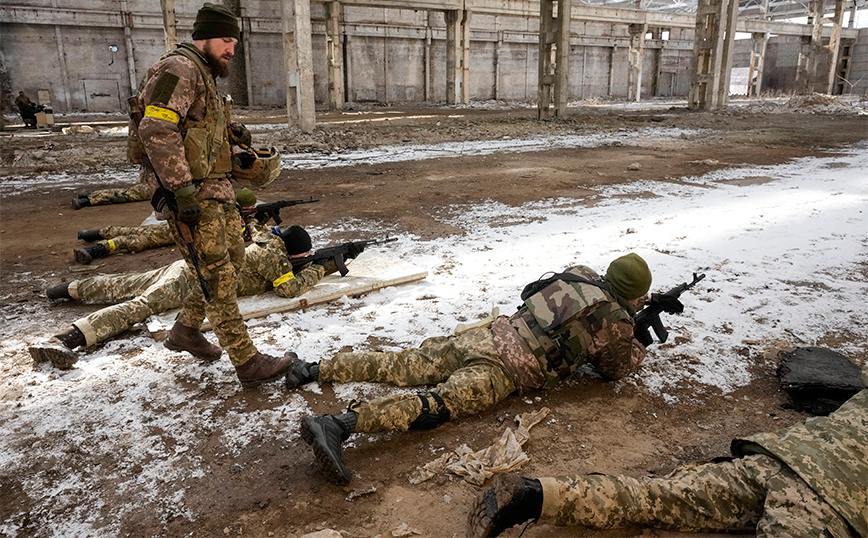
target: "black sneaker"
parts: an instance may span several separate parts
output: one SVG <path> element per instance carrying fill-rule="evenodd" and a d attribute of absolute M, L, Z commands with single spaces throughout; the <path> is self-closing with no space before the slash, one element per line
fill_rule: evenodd
<path fill-rule="evenodd" d="M 349 433 L 333 415 L 325 415 L 321 417 L 308 416 L 304 418 L 301 425 L 301 435 L 305 442 L 312 447 L 317 460 L 324 471 L 339 484 L 344 485 L 350 482 L 352 475 L 344 464 L 342 456 L 341 443 L 349 437 Z"/>
<path fill-rule="evenodd" d="M 469 535 L 477 538 L 498 536 L 507 529 L 530 520 L 537 521 L 541 514 L 543 497 L 541 483 L 537 480 L 528 479 L 515 474 L 505 474 L 497 477 L 492 486 L 478 497 L 476 506 L 471 512 L 469 518 Z"/>

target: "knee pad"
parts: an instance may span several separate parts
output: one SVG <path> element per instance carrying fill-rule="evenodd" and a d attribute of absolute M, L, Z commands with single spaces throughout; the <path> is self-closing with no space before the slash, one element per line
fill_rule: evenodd
<path fill-rule="evenodd" d="M 450 419 L 450 412 L 445 403 L 438 393 L 430 392 L 423 394 L 416 394 L 421 401 L 422 405 L 422 412 L 408 427 L 412 430 L 422 430 L 433 429 L 446 422 Z M 429 399 L 429 397 L 433 400 L 436 405 L 436 410 L 432 410 Z"/>

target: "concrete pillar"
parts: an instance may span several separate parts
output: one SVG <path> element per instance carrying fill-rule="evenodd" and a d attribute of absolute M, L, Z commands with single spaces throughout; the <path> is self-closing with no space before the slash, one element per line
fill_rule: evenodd
<path fill-rule="evenodd" d="M 552 113 L 555 118 L 565 117 L 566 113 L 568 97 L 571 12 L 571 0 L 540 0 L 539 74 L 538 83 L 538 119 L 548 119 Z M 553 112 L 549 109 L 554 105 Z"/>
<path fill-rule="evenodd" d="M 340 25 L 341 7 L 340 2 L 327 2 L 326 39 L 326 49 L 328 64 L 328 85 L 329 111 L 341 110 L 344 103 L 343 64 L 343 39 Z"/>
<path fill-rule="evenodd" d="M 841 31 L 843 23 L 844 7 L 844 0 L 836 0 L 834 18 L 828 47 L 829 53 L 829 67 L 827 75 L 826 93 L 831 95 L 836 81 L 836 76 L 838 69 L 838 62 L 840 53 L 841 37 Z"/>
<path fill-rule="evenodd" d="M 121 10 L 121 16 L 123 23 L 123 28 L 125 40 L 125 45 L 130 86 L 132 92 L 136 91 L 138 82 L 137 77 L 137 72 L 134 53 L 134 43 L 131 36 L 132 20 L 132 16 L 129 10 L 127 0 L 121 0 L 120 4 Z M 125 96 L 121 96 L 122 102 Z"/>
<path fill-rule="evenodd" d="M 848 23 L 848 28 L 855 28 L 855 20 L 857 15 L 858 7 L 858 0 L 852 0 L 852 6 L 850 10 L 850 17 Z"/>
<path fill-rule="evenodd" d="M 823 53 L 822 38 L 823 21 L 825 6 L 825 0 L 811 0 L 809 5 L 810 15 L 807 23 L 812 25 L 812 33 L 807 44 L 803 39 L 803 45 L 800 51 L 800 65 L 802 61 L 801 55 L 807 56 L 804 60 L 805 69 L 801 72 L 802 76 L 800 81 L 797 71 L 797 92 L 804 94 L 808 94 L 816 91 L 817 87 L 819 56 Z M 823 90 L 825 90 L 825 84 L 823 84 Z"/>
<path fill-rule="evenodd" d="M 175 9 L 175 0 L 161 0 L 161 6 L 163 18 L 165 46 L 167 52 L 174 49 L 177 44 L 177 25 Z"/>
<path fill-rule="evenodd" d="M 303 132 L 312 132 L 315 126 L 315 107 L 313 81 L 310 6 L 309 0 L 281 0 L 282 12 L 282 32 L 287 81 L 287 108 L 288 124 L 291 126 L 298 125 Z"/>
<path fill-rule="evenodd" d="M 642 80 L 642 65 L 644 53 L 644 44 L 645 36 L 648 30 L 647 24 L 630 24 L 628 29 L 631 39 L 630 38 L 628 85 L 628 100 L 640 101 Z"/>
<path fill-rule="evenodd" d="M 769 31 L 762 33 L 756 33 L 752 34 L 753 44 L 751 53 L 748 83 L 748 96 L 759 96 L 762 91 L 762 82 L 764 67 L 764 58 L 767 48 L 769 36 Z"/>
<path fill-rule="evenodd" d="M 445 12 L 446 32 L 446 100 L 447 105 L 453 105 L 457 103 L 458 95 L 458 83 L 460 67 L 459 55 L 460 39 L 459 40 L 461 19 L 460 10 L 449 10 Z"/>
<path fill-rule="evenodd" d="M 433 75 L 432 63 L 433 59 L 432 49 L 433 45 L 433 31 L 431 25 L 431 12 L 429 11 L 426 18 L 425 44 L 423 50 L 424 100 L 426 102 L 432 101 Z"/>
<path fill-rule="evenodd" d="M 691 80 L 688 98 L 688 107 L 692 110 L 714 110 L 725 106 L 728 100 L 729 78 L 737 17 L 738 0 L 698 0 L 694 41 L 694 52 L 691 63 Z"/>
<path fill-rule="evenodd" d="M 471 10 L 463 10 L 462 14 L 461 31 L 461 40 L 460 44 L 461 58 L 460 75 L 461 79 L 460 86 L 460 99 L 462 104 L 469 104 L 470 86 L 470 28 Z"/>
<path fill-rule="evenodd" d="M 500 77 L 501 73 L 500 58 L 502 57 L 503 41 L 503 31 L 497 31 L 497 40 L 495 45 L 494 58 L 494 100 L 500 100 Z"/>

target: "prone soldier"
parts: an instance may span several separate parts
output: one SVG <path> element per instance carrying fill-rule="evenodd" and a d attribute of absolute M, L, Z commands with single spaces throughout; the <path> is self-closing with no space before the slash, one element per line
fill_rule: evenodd
<path fill-rule="evenodd" d="M 768 538 L 821 537 L 849 538 L 868 535 L 868 390 L 861 390 L 828 417 L 815 417 L 795 426 L 772 433 L 761 433 L 732 441 L 731 449 L 734 458 L 719 458 L 709 463 L 697 463 L 681 466 L 664 478 L 598 474 L 530 479 L 514 474 L 502 475 L 478 498 L 469 518 L 470 536 L 480 537 L 497 536 L 507 528 L 532 520 L 542 520 L 556 525 L 606 529 L 637 525 L 691 533 L 750 532 Z M 863 383 L 868 387 L 868 368 L 863 373 Z"/>
<path fill-rule="evenodd" d="M 549 387 L 570 376 L 585 363 L 591 363 L 598 373 L 609 379 L 619 379 L 635 371 L 647 353 L 645 347 L 633 337 L 633 316 L 643 304 L 651 283 L 651 273 L 642 257 L 632 253 L 613 260 L 603 278 L 587 266 L 574 266 L 551 278 L 528 286 L 522 296 L 524 303 L 512 317 L 499 316 L 488 325 L 476 325 L 454 336 L 428 338 L 416 349 L 382 352 L 339 353 L 318 363 L 297 362 L 286 378 L 286 386 L 291 389 L 313 381 L 377 381 L 402 386 L 438 384 L 433 390 L 417 394 L 405 393 L 364 401 L 354 401 L 344 414 L 303 418 L 301 433 L 325 471 L 340 484 L 350 482 L 351 474 L 343 461 L 341 445 L 352 433 L 433 428 L 453 418 L 475 414 L 501 401 L 514 392 Z"/>
<path fill-rule="evenodd" d="M 196 276 L 182 259 L 169 265 L 144 273 L 124 275 L 101 275 L 52 286 L 46 291 L 50 300 L 68 299 L 102 303 L 120 302 L 73 322 L 72 326 L 43 343 L 32 346 L 28 349 L 35 362 L 51 362 L 56 368 L 70 369 L 78 357 L 74 350 L 79 347 L 90 347 L 122 332 L 153 315 L 183 306 L 188 294 L 198 287 Z M 238 275 L 237 296 L 252 296 L 271 290 L 281 297 L 296 297 L 313 288 L 324 276 L 337 270 L 337 265 L 332 260 L 323 260 L 293 271 L 293 260 L 306 256 L 311 249 L 311 240 L 306 231 L 298 226 L 288 226 L 282 229 L 254 225 L 252 229 L 253 243 L 247 247 L 244 262 Z M 211 361 L 218 359 L 223 350 L 204 339 L 203 346 L 189 347 L 176 345 L 171 332 L 164 344 L 170 349 L 189 352 L 200 359 Z"/>

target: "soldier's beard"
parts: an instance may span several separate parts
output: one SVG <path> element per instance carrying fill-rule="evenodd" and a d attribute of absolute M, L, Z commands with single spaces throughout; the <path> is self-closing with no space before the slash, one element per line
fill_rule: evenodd
<path fill-rule="evenodd" d="M 203 52 L 211 69 L 213 75 L 218 78 L 224 78 L 228 76 L 229 72 L 228 60 L 233 56 L 231 54 L 227 54 L 221 57 L 215 54 L 210 46 L 210 43 L 206 43 Z M 222 58 L 226 58 L 226 62 L 222 61 Z"/>

